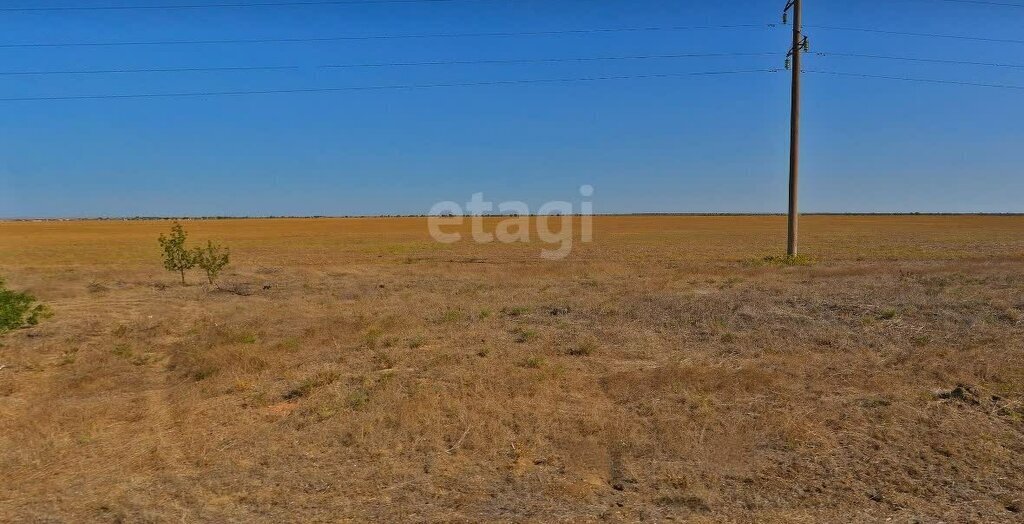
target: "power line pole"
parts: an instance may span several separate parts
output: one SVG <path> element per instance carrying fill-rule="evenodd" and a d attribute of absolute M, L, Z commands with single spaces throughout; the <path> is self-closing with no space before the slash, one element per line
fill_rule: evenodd
<path fill-rule="evenodd" d="M 793 27 L 792 46 L 787 55 L 787 65 L 792 71 L 790 152 L 789 185 L 788 228 L 787 253 L 791 257 L 798 253 L 798 188 L 799 166 L 799 134 L 800 110 L 801 52 L 808 49 L 808 40 L 802 33 L 802 9 L 801 0 L 788 0 L 783 13 L 783 22 L 786 23 L 789 11 L 793 10 Z"/>

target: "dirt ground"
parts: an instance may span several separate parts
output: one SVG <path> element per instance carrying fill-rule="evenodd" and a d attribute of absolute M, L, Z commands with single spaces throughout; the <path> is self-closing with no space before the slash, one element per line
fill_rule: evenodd
<path fill-rule="evenodd" d="M 785 244 L 782 217 L 597 217 L 594 243 L 576 245 L 567 260 L 549 261 L 538 257 L 542 244 L 439 244 L 430 240 L 424 219 L 321 219 L 184 221 L 195 245 L 214 238 L 232 248 L 232 263 L 216 289 L 194 272 L 185 288 L 161 267 L 156 237 L 171 227 L 168 221 L 0 222 L 0 272 L 10 288 L 31 291 L 55 313 L 38 326 L 0 335 L 0 522 L 484 522 L 885 522 L 1024 522 L 1024 217 L 810 216 L 803 221 L 803 246 L 813 263 L 791 266 L 763 261 Z"/>

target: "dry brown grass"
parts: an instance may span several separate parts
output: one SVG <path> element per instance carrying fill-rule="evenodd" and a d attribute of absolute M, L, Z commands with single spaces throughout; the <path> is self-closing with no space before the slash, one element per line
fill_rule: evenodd
<path fill-rule="evenodd" d="M 52 320 L 0 337 L 0 521 L 605 521 L 669 520 L 720 521 L 1021 521 L 1024 509 L 1024 217 L 807 217 L 804 244 L 817 264 L 797 267 L 750 263 L 772 253 L 785 239 L 782 217 L 598 217 L 595 240 L 559 263 L 538 258 L 540 245 L 435 245 L 421 219 L 187 221 L 193 240 L 218 239 L 231 246 L 234 264 L 223 279 L 246 296 L 197 285 L 182 288 L 160 267 L 155 239 L 168 222 L 0 222 L 0 270 L 11 287 L 30 290 L 55 310 Z"/>

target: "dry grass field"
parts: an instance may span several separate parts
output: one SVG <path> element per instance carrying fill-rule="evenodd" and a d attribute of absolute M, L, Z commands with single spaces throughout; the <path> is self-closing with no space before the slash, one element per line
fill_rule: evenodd
<path fill-rule="evenodd" d="M 1021 522 L 1024 518 L 1024 217 L 810 216 L 803 219 L 803 246 L 813 265 L 785 266 L 759 262 L 785 245 L 783 217 L 597 217 L 594 243 L 577 245 L 566 261 L 541 260 L 539 244 L 437 244 L 429 238 L 424 219 L 345 219 L 185 221 L 194 243 L 215 239 L 231 246 L 233 262 L 215 290 L 195 272 L 186 288 L 161 267 L 156 236 L 170 228 L 169 221 L 0 222 L 0 273 L 14 289 L 31 291 L 55 313 L 38 326 L 0 335 L 0 522 L 485 522 L 848 522 Z"/>

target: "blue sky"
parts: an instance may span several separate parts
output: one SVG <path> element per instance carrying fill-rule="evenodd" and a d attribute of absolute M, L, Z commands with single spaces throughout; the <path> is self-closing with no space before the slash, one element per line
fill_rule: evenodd
<path fill-rule="evenodd" d="M 535 207 L 544 201 L 578 199 L 578 186 L 593 184 L 596 212 L 780 212 L 786 207 L 789 77 L 783 73 L 405 90 L 202 97 L 0 102 L 0 217 L 175 215 L 422 214 L 440 200 L 467 201 L 475 191 L 494 201 L 523 200 Z M 782 56 L 330 69 L 316 66 L 353 63 L 625 56 L 657 54 L 783 52 L 788 48 L 788 27 L 535 36 L 373 40 L 302 43 L 80 47 L 0 47 L 0 71 L 301 65 L 296 70 L 82 75 L 0 75 L 0 98 L 77 95 L 285 89 L 640 75 L 777 68 Z M 925 84 L 807 74 L 805 78 L 801 204 L 807 212 L 1024 212 L 1024 90 Z M 780 22 L 781 1 L 459 0 L 446 2 L 165 10 L 2 12 L 0 43 L 82 42 L 313 37 L 386 34 L 521 31 L 661 26 L 767 24 Z M 805 0 L 805 23 L 1024 40 L 1024 8 L 930 0 Z M 899 36 L 807 28 L 813 51 L 918 57 L 1024 64 L 1024 44 Z M 804 68 L 1024 86 L 1024 68 L 1000 68 L 809 55 Z M 213 0 L 47 0 L 0 3 L 0 7 L 133 4 L 209 3 Z"/>

